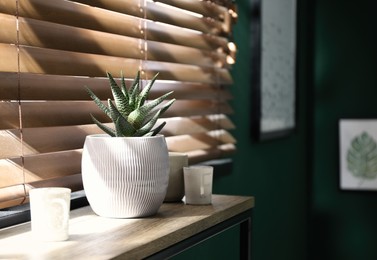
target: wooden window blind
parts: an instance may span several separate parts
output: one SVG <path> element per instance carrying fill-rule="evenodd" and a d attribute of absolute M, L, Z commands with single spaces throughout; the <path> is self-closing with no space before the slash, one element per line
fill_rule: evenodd
<path fill-rule="evenodd" d="M 167 124 L 162 132 L 166 137 L 169 150 L 187 153 L 191 164 L 228 155 L 235 151 L 235 140 L 228 131 L 235 127 L 228 117 L 232 112 L 229 102 L 232 97 L 229 91 L 232 81 L 229 71 L 235 56 L 234 44 L 230 41 L 232 34 L 232 26 L 237 16 L 233 2 L 229 0 L 163 0 L 159 1 L 139 0 L 2 0 L 0 7 L 0 209 L 28 202 L 28 190 L 33 187 L 54 186 L 68 186 L 74 191 L 82 189 L 81 176 L 81 152 L 86 135 L 102 132 L 92 123 L 89 113 L 93 114 L 104 122 L 109 119 L 104 117 L 85 92 L 84 86 L 88 86 L 104 100 L 111 96 L 106 75 L 108 71 L 118 78 L 122 70 L 129 84 L 139 69 L 142 73 L 143 84 L 159 71 L 159 77 L 149 97 L 154 98 L 172 89 L 177 100 L 163 116 Z"/>

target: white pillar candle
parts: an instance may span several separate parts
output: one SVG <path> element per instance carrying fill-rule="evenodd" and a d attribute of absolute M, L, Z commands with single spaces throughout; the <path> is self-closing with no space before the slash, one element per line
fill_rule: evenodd
<path fill-rule="evenodd" d="M 167 202 L 178 202 L 183 200 L 184 194 L 184 186 L 183 167 L 188 167 L 188 155 L 183 153 L 173 152 L 169 152 L 169 182 L 166 195 L 164 201 Z"/>

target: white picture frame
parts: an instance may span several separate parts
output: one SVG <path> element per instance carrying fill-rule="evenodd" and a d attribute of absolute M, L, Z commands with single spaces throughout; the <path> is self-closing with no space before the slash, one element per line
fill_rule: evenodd
<path fill-rule="evenodd" d="M 377 191 L 377 119 L 341 119 L 339 122 L 339 148 L 340 170 L 340 181 L 339 185 L 341 190 Z"/>

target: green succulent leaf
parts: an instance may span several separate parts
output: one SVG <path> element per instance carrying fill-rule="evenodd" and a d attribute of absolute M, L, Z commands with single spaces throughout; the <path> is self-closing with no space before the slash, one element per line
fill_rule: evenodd
<path fill-rule="evenodd" d="M 161 108 L 161 112 L 160 116 L 161 115 L 170 108 L 170 106 L 174 103 L 176 99 L 173 99 L 169 101 Z"/>
<path fill-rule="evenodd" d="M 158 134 L 163 128 L 166 124 L 165 120 L 164 122 L 159 125 L 159 126 L 155 128 L 151 131 L 152 134 L 150 135 L 154 136 Z"/>
<path fill-rule="evenodd" d="M 125 136 L 135 136 L 135 129 L 131 126 L 133 125 L 129 124 L 127 120 L 123 117 L 119 117 L 116 121 L 115 123 L 116 131 L 116 136 L 120 136 L 118 137 Z"/>
<path fill-rule="evenodd" d="M 128 106 L 128 95 L 124 95 L 124 94 L 121 89 L 116 82 L 113 77 L 110 73 L 107 73 L 108 78 L 109 78 L 112 94 L 114 98 L 115 103 L 118 109 L 121 114 L 127 116 L 131 111 Z"/>
<path fill-rule="evenodd" d="M 373 179 L 377 177 L 377 145 L 375 141 L 367 132 L 363 132 L 363 133 L 357 136 L 352 140 L 349 148 L 347 154 L 347 166 L 351 173 L 356 177 L 364 179 Z"/>
<path fill-rule="evenodd" d="M 117 136 L 116 135 L 116 134 L 115 130 L 105 125 L 99 121 L 91 114 L 92 119 L 95 124 L 102 130 L 106 133 L 113 137 Z"/>
<path fill-rule="evenodd" d="M 105 106 L 102 102 L 94 93 L 94 92 L 87 87 L 86 86 L 86 90 L 91 98 L 92 98 L 95 104 L 110 118 L 111 118 L 111 113 L 109 108 Z"/>
<path fill-rule="evenodd" d="M 140 106 L 144 105 L 145 101 L 146 100 L 150 90 L 154 83 L 159 73 L 157 73 L 152 79 L 152 80 L 148 82 L 148 83 L 143 89 L 140 94 L 138 98 L 138 102 L 137 107 L 142 107 Z"/>
<path fill-rule="evenodd" d="M 118 118 L 121 117 L 122 117 L 122 115 L 115 105 L 114 105 L 112 100 L 110 99 L 108 99 L 108 106 L 110 110 L 110 113 L 112 121 L 115 123 Z"/>
<path fill-rule="evenodd" d="M 123 73 L 123 71 L 121 71 L 121 92 L 122 90 L 124 97 L 125 95 L 126 100 L 129 100 L 129 95 L 127 89 L 126 82 L 125 84 L 125 79 Z"/>
<path fill-rule="evenodd" d="M 139 85 L 141 84 L 139 84 L 140 82 L 140 71 L 138 71 L 133 81 L 132 88 L 131 86 L 130 92 L 131 92 L 134 90 L 132 89 Z"/>
<path fill-rule="evenodd" d="M 161 110 L 160 110 L 156 112 L 152 118 L 145 123 L 137 132 L 139 136 L 143 136 L 147 133 L 150 132 L 153 127 L 156 123 L 161 114 Z"/>
<path fill-rule="evenodd" d="M 143 124 L 145 118 L 151 113 L 153 109 L 166 99 L 172 92 L 173 91 L 170 92 L 165 94 L 156 99 L 153 100 L 136 109 L 132 112 L 130 113 L 128 117 L 128 121 L 136 128 L 140 128 Z"/>
<path fill-rule="evenodd" d="M 140 73 L 138 70 L 138 72 L 133 82 L 133 83 L 128 92 L 129 92 L 129 106 L 134 109 L 137 108 L 138 94 L 139 96 L 140 90 Z"/>
<path fill-rule="evenodd" d="M 175 99 L 173 99 L 169 101 L 168 102 L 158 109 L 159 108 L 156 108 L 149 112 L 149 113 L 145 118 L 143 124 L 150 121 L 154 117 L 156 113 L 159 113 L 159 118 L 175 101 Z M 158 112 L 155 112 L 156 111 Z"/>

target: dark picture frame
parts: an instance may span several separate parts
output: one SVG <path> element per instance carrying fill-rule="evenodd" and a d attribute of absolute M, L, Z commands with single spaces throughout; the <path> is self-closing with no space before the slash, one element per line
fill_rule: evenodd
<path fill-rule="evenodd" d="M 251 19 L 250 23 L 251 63 L 251 85 L 252 89 L 251 124 L 252 134 L 256 140 L 261 141 L 283 137 L 291 134 L 296 130 L 297 112 L 297 94 L 296 79 L 297 75 L 296 71 L 297 55 L 297 0 L 250 0 L 250 15 Z"/>

